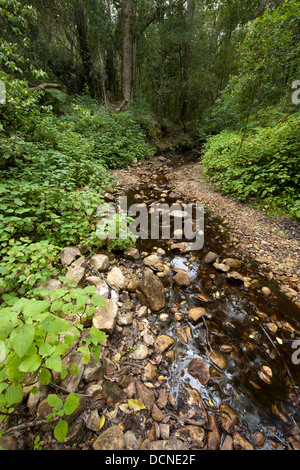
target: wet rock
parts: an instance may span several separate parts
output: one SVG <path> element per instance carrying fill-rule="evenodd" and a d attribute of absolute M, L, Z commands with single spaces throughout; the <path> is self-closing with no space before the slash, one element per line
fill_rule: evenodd
<path fill-rule="evenodd" d="M 241 262 L 242 261 L 231 258 L 227 258 L 223 260 L 223 263 L 227 265 L 231 268 L 236 268 L 240 267 L 241 263 Z"/>
<path fill-rule="evenodd" d="M 233 440 L 231 436 L 227 435 L 225 438 L 220 450 L 224 450 L 226 451 L 233 450 Z"/>
<path fill-rule="evenodd" d="M 111 334 L 114 331 L 116 324 L 118 312 L 118 305 L 114 300 L 110 299 L 105 299 L 106 309 L 99 307 L 97 312 L 92 320 L 93 326 L 103 332 Z"/>
<path fill-rule="evenodd" d="M 107 280 L 110 286 L 111 285 L 114 289 L 118 290 L 122 290 L 126 288 L 127 284 L 126 278 L 120 268 L 116 267 L 113 267 L 109 272 L 107 276 Z"/>
<path fill-rule="evenodd" d="M 102 272 L 106 271 L 109 267 L 109 260 L 108 256 L 101 254 L 96 254 L 91 257 L 90 262 L 91 264 L 97 271 Z"/>
<path fill-rule="evenodd" d="M 105 431 L 98 437 L 96 439 L 93 443 L 93 450 L 105 450 L 120 451 L 124 450 L 126 445 L 124 436 L 123 432 L 119 426 L 113 426 Z"/>
<path fill-rule="evenodd" d="M 156 352 L 160 353 L 160 354 L 164 352 L 168 349 L 175 344 L 175 343 L 174 339 L 167 335 L 159 335 L 156 339 L 155 344 L 155 348 Z"/>
<path fill-rule="evenodd" d="M 207 438 L 207 442 L 208 450 L 218 450 L 221 442 L 221 433 L 220 433 L 216 417 L 212 414 L 209 419 L 208 426 L 209 430 L 210 428 L 212 430 L 208 432 Z"/>
<path fill-rule="evenodd" d="M 221 404 L 219 407 L 221 424 L 223 428 L 227 433 L 231 434 L 236 423 L 237 423 L 238 417 L 237 413 L 228 405 L 226 404 Z"/>
<path fill-rule="evenodd" d="M 266 296 L 270 296 L 272 292 L 271 291 L 268 287 L 264 286 L 262 289 L 262 293 Z"/>
<path fill-rule="evenodd" d="M 233 435 L 233 441 L 234 449 L 237 450 L 247 450 L 247 451 L 251 450 L 255 450 L 255 447 L 245 438 L 239 433 L 237 432 L 236 431 Z"/>
<path fill-rule="evenodd" d="M 160 410 L 156 404 L 153 405 L 153 406 L 151 415 L 154 421 L 161 422 L 163 420 L 164 416 L 163 412 Z"/>
<path fill-rule="evenodd" d="M 180 287 L 189 287 L 191 284 L 191 280 L 189 276 L 184 270 L 179 270 L 173 278 L 174 283 Z"/>
<path fill-rule="evenodd" d="M 222 354 L 217 352 L 212 352 L 214 353 L 210 353 L 209 357 L 212 363 L 218 367 L 219 369 L 224 370 L 227 366 L 227 358 L 223 355 Z"/>
<path fill-rule="evenodd" d="M 263 447 L 266 441 L 266 439 L 264 435 L 261 431 L 256 430 L 251 433 L 251 436 L 253 441 L 257 448 L 258 447 Z"/>
<path fill-rule="evenodd" d="M 209 252 L 204 256 L 203 261 L 206 264 L 213 264 L 216 260 L 218 257 L 219 256 L 215 253 L 213 252 Z"/>
<path fill-rule="evenodd" d="M 206 313 L 206 309 L 200 307 L 196 307 L 189 310 L 188 315 L 190 321 L 195 324 L 198 323 L 202 316 L 204 316 Z"/>
<path fill-rule="evenodd" d="M 76 287 L 78 287 L 82 282 L 84 278 L 85 274 L 85 268 L 80 266 L 76 266 L 69 269 L 66 274 L 66 278 L 70 279 L 71 282 L 75 284 Z"/>
<path fill-rule="evenodd" d="M 202 385 L 206 385 L 210 378 L 210 374 L 209 369 L 207 365 L 203 360 L 199 358 L 195 358 L 189 363 L 188 370 L 189 374 L 193 376 L 195 378 L 199 380 L 199 381 Z"/>
<path fill-rule="evenodd" d="M 188 342 L 187 334 L 186 334 L 185 330 L 181 328 L 177 328 L 176 331 L 176 335 L 177 337 L 182 343 L 187 344 Z"/>
<path fill-rule="evenodd" d="M 227 272 L 231 269 L 230 268 L 227 264 L 223 263 L 219 263 L 215 262 L 214 264 L 213 262 L 213 265 L 215 268 L 216 269 L 223 272 Z"/>
<path fill-rule="evenodd" d="M 239 273 L 235 271 L 234 271 L 227 273 L 227 278 L 231 281 L 240 283 L 244 283 L 244 277 Z"/>
<path fill-rule="evenodd" d="M 164 287 L 160 279 L 149 269 L 144 271 L 142 278 L 139 283 L 137 293 L 143 303 L 149 307 L 152 311 L 157 312 L 163 309 L 166 304 L 166 300 Z"/>
<path fill-rule="evenodd" d="M 65 247 L 60 256 L 61 261 L 64 266 L 68 266 L 73 262 L 75 258 L 80 257 L 81 257 L 81 253 L 79 249 L 76 247 L 73 246 L 69 247 Z"/>
<path fill-rule="evenodd" d="M 172 243 L 170 247 L 171 251 L 178 251 L 184 253 L 186 253 L 190 251 L 186 242 L 180 242 L 178 243 Z"/>
<path fill-rule="evenodd" d="M 145 385 L 140 381 L 136 381 L 136 389 L 138 401 L 143 404 L 150 411 L 151 411 L 156 400 L 154 392 Z"/>

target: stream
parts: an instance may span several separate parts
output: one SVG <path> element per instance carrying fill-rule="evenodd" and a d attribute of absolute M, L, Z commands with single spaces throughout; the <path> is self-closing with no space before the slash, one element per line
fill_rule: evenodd
<path fill-rule="evenodd" d="M 286 448 L 285 437 L 299 432 L 300 353 L 296 356 L 295 341 L 300 339 L 300 309 L 282 292 L 277 284 L 261 273 L 258 263 L 248 257 L 232 242 L 228 229 L 222 220 L 205 210 L 204 245 L 201 250 L 185 253 L 175 252 L 170 249 L 171 240 L 137 240 L 136 247 L 141 251 L 151 253 L 161 247 L 165 252 L 164 261 L 168 262 L 172 269 L 185 269 L 192 281 L 190 287 L 179 287 L 169 278 L 163 280 L 167 291 L 167 304 L 163 311 L 153 314 L 149 320 L 160 332 L 175 339 L 175 358 L 169 370 L 168 382 L 178 405 L 184 398 L 182 391 L 183 385 L 196 389 L 207 404 L 217 407 L 222 403 L 230 405 L 238 414 L 240 420 L 249 432 L 259 429 L 267 436 L 272 436 L 273 441 Z M 149 177 L 149 184 L 143 184 L 127 193 L 128 204 L 136 203 L 136 194 L 142 195 L 141 201 L 149 205 L 154 202 L 162 201 L 172 206 L 174 198 L 169 197 L 173 187 L 159 170 L 154 178 Z M 227 258 L 233 258 L 240 261 L 240 266 L 235 269 L 247 282 L 228 280 L 226 272 L 219 271 L 211 264 L 204 264 L 203 259 L 208 252 L 215 252 L 221 261 Z M 210 366 L 210 378 L 207 384 L 203 385 L 188 373 L 188 364 L 195 358 L 200 358 Z M 189 321 L 188 312 L 192 307 L 204 307 L 207 313 L 199 323 L 194 324 Z M 220 355 L 226 365 L 221 368 L 209 358 L 212 351 Z M 186 344 L 177 338 L 176 331 L 179 327 L 189 332 Z M 272 296 L 265 296 L 261 290 L 264 285 L 272 290 Z M 182 319 L 178 322 L 174 317 L 174 312 L 181 314 Z M 182 198 L 179 202 L 190 203 Z"/>

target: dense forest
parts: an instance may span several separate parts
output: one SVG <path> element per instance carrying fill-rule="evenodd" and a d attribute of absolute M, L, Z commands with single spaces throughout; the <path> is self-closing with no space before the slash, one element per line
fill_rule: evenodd
<path fill-rule="evenodd" d="M 62 372 L 61 360 L 67 349 L 77 341 L 87 362 L 91 354 L 97 354 L 105 335 L 93 328 L 90 338 L 80 342 L 81 326 L 75 325 L 72 338 L 69 334 L 65 343 L 58 343 L 57 335 L 68 333 L 69 324 L 62 318 L 76 302 L 78 311 L 95 308 L 103 305 L 101 298 L 89 286 L 83 293 L 76 289 L 72 300 L 65 286 L 51 302 L 41 295 L 40 284 L 58 274 L 57 259 L 65 246 L 79 246 L 90 253 L 100 245 L 95 231 L 96 210 L 108 191 L 113 193 L 115 183 L 109 170 L 127 167 L 137 161 L 154 160 L 156 156 L 173 154 L 196 148 L 200 151 L 205 177 L 224 194 L 233 196 L 240 201 L 267 208 L 271 216 L 283 216 L 300 221 L 299 185 L 300 181 L 300 33 L 299 0 L 0 0 L 0 248 L 1 252 L 0 269 L 0 342 L 6 349 L 0 349 L 0 405 L 2 417 L 7 417 L 22 399 L 22 384 L 25 374 L 38 372 L 42 383 L 47 385 L 53 373 Z M 109 250 L 128 248 L 131 241 L 120 240 L 104 247 Z M 73 394 L 65 404 L 64 413 L 71 413 L 79 402 Z M 66 436 L 65 421 L 60 420 L 55 436 Z M 52 396 L 52 403 L 57 414 L 61 405 Z M 45 335 L 52 336 L 48 343 L 44 343 Z M 7 356 L 5 368 L 1 361 Z"/>

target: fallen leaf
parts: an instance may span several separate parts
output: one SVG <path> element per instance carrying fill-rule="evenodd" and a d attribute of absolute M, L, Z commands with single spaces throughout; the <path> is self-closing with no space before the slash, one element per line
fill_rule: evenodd
<path fill-rule="evenodd" d="M 104 426 L 105 422 L 105 417 L 103 414 L 100 419 L 99 426 L 99 430 L 102 430 L 100 429 Z"/>
<path fill-rule="evenodd" d="M 144 404 L 140 403 L 138 400 L 134 399 L 128 399 L 127 401 L 129 406 L 135 410 L 133 411 L 138 411 L 144 409 L 146 409 L 145 408 Z"/>

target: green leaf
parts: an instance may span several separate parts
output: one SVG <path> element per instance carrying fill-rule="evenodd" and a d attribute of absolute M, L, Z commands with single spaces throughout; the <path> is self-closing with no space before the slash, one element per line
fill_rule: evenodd
<path fill-rule="evenodd" d="M 63 406 L 63 410 L 66 415 L 70 415 L 77 409 L 79 402 L 80 398 L 79 396 L 72 393 L 70 393 L 67 398 Z"/>
<path fill-rule="evenodd" d="M 105 309 L 106 307 L 105 301 L 101 295 L 97 294 L 96 294 L 91 297 L 91 302 L 96 306 L 101 307 Z"/>
<path fill-rule="evenodd" d="M 82 358 L 82 362 L 87 365 L 90 359 L 90 351 L 88 347 L 84 346 L 80 347 L 77 350 L 82 353 L 83 357 Z"/>
<path fill-rule="evenodd" d="M 62 364 L 61 357 L 57 355 L 53 355 L 46 359 L 45 364 L 46 367 L 54 371 L 55 372 L 61 372 L 62 370 Z"/>
<path fill-rule="evenodd" d="M 39 376 L 39 380 L 41 384 L 46 385 L 48 385 L 51 380 L 51 373 L 48 369 L 44 368 L 42 369 L 41 370 Z"/>
<path fill-rule="evenodd" d="M 22 385 L 20 384 L 16 385 L 10 385 L 7 389 L 5 393 L 5 399 L 7 403 L 7 406 L 12 406 L 10 405 L 16 404 L 21 402 L 23 398 L 23 392 Z"/>
<path fill-rule="evenodd" d="M 42 360 L 42 358 L 38 355 L 37 354 L 27 358 L 20 364 L 19 369 L 20 371 L 25 372 L 34 372 L 40 367 Z"/>
<path fill-rule="evenodd" d="M 19 328 L 15 329 L 11 334 L 10 338 L 12 347 L 19 357 L 22 358 L 26 353 L 30 347 L 34 339 L 35 331 L 34 325 L 26 324 Z"/>
<path fill-rule="evenodd" d="M 62 443 L 64 442 L 67 435 L 68 429 L 68 423 L 64 420 L 60 420 L 55 427 L 54 431 L 54 435 L 57 440 Z"/>
<path fill-rule="evenodd" d="M 50 306 L 50 302 L 49 300 L 45 300 L 41 301 L 34 299 L 33 299 L 29 301 L 31 302 L 26 303 L 26 304 L 22 310 L 25 316 L 32 317 L 46 311 Z"/>
<path fill-rule="evenodd" d="M 49 394 L 47 400 L 48 398 L 48 402 L 49 406 L 53 407 L 55 411 L 62 409 L 63 405 L 63 403 L 61 399 L 58 395 L 54 394 Z"/>
<path fill-rule="evenodd" d="M 135 399 L 128 399 L 127 401 L 129 406 L 135 411 L 137 411 L 145 409 L 145 405 L 141 403 L 137 400 Z"/>

